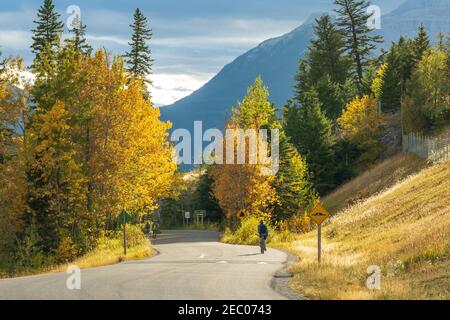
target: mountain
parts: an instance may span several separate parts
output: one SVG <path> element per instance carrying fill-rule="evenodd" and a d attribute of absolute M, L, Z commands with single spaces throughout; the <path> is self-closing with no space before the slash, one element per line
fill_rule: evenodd
<path fill-rule="evenodd" d="M 160 108 L 163 120 L 170 120 L 174 125 L 174 129 L 181 128 L 192 129 L 194 120 L 203 120 L 203 128 L 223 128 L 224 123 L 231 113 L 231 107 L 236 105 L 238 101 L 245 95 L 248 86 L 254 82 L 255 78 L 259 75 L 269 87 L 271 100 L 278 106 L 284 103 L 292 91 L 293 79 L 299 58 L 303 56 L 312 35 L 312 25 L 313 19 L 309 19 L 306 23 L 285 35 L 265 41 L 237 58 L 232 62 L 224 67 L 221 71 L 202 87 L 188 96 L 169 106 Z"/>
<path fill-rule="evenodd" d="M 184 128 L 192 131 L 194 120 L 203 120 L 203 128 L 223 128 L 224 124 L 231 113 L 231 108 L 245 95 L 247 87 L 252 84 L 255 78 L 260 74 L 270 91 L 270 99 L 279 109 L 292 95 L 292 88 L 299 58 L 303 57 L 312 36 L 312 24 L 318 15 L 314 15 L 301 26 L 282 36 L 264 41 L 255 48 L 248 51 L 223 68 L 220 72 L 201 88 L 190 95 L 169 106 L 161 108 L 162 119 L 169 120 L 173 123 L 173 129 Z M 416 34 L 419 24 L 423 22 L 430 37 L 434 40 L 440 30 L 447 32 L 450 31 L 450 0 L 409 0 L 390 13 L 382 16 L 381 23 L 381 29 L 375 31 L 384 36 L 385 41 L 381 47 L 389 47 L 392 41 L 397 41 L 401 35 L 412 37 Z"/>

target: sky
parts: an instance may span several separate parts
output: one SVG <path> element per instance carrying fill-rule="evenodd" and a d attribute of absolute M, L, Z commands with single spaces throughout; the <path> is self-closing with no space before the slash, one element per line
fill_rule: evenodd
<path fill-rule="evenodd" d="M 154 61 L 152 78 L 153 83 L 152 94 L 153 102 L 157 105 L 168 105 L 198 89 L 218 72 L 225 65 L 264 40 L 284 34 L 299 26 L 312 14 L 320 12 L 330 12 L 333 8 L 332 0 L 141 0 L 54 0 L 56 9 L 61 15 L 61 20 L 66 23 L 72 15 L 71 6 L 79 7 L 82 21 L 87 25 L 87 40 L 95 48 L 105 48 L 115 54 L 122 54 L 127 51 L 131 30 L 129 26 L 132 22 L 134 10 L 139 7 L 149 21 L 149 25 L 153 31 L 153 37 L 149 43 Z M 29 65 L 33 58 L 29 48 L 31 44 L 31 31 L 37 10 L 44 0 L 0 0 L 0 49 L 4 55 L 21 55 Z M 378 0 L 371 3 L 379 5 L 384 14 L 396 8 L 403 0 Z M 69 32 L 65 28 L 65 36 Z"/>

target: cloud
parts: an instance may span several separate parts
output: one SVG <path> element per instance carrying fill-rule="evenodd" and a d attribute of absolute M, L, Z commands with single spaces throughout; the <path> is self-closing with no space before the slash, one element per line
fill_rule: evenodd
<path fill-rule="evenodd" d="M 119 45 L 126 46 L 128 45 L 129 39 L 123 37 L 111 35 L 99 35 L 87 34 L 85 38 L 89 41 L 104 43 L 102 42 L 111 42 Z"/>
<path fill-rule="evenodd" d="M 194 91 L 198 89 L 210 79 L 213 75 L 194 76 L 189 74 L 155 74 L 149 77 L 153 82 L 149 89 L 152 95 L 152 100 L 155 105 L 159 106 L 163 106 L 171 104 L 180 99 L 190 94 Z"/>
<path fill-rule="evenodd" d="M 31 44 L 31 33 L 26 31 L 20 30 L 0 30 L 0 42 L 1 48 L 6 48 L 10 50 L 21 50 L 28 49 Z"/>

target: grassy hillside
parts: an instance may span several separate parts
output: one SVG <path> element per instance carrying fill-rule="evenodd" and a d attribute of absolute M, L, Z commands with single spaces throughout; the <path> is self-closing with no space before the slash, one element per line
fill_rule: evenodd
<path fill-rule="evenodd" d="M 384 163 L 338 190 L 325 200 L 333 209 L 339 208 L 339 204 L 357 190 L 364 192 L 373 192 L 390 184 L 394 184 L 381 192 L 355 204 L 337 213 L 324 227 L 322 233 L 323 258 L 321 267 L 317 268 L 317 234 L 315 230 L 302 236 L 287 246 L 300 257 L 300 262 L 293 266 L 294 277 L 291 283 L 293 288 L 309 298 L 316 299 L 450 299 L 450 164 L 441 164 L 426 168 L 400 182 L 400 178 L 420 167 L 410 159 L 400 156 Z M 382 269 L 381 289 L 372 291 L 366 288 L 367 268 L 372 265 L 378 265 Z M 402 161 L 407 166 L 399 166 Z"/>
<path fill-rule="evenodd" d="M 323 199 L 323 203 L 331 213 L 335 213 L 351 205 L 385 189 L 394 185 L 408 176 L 421 170 L 425 167 L 425 162 L 421 159 L 412 155 L 403 154 L 399 154 L 381 162 L 354 179 L 341 186 Z"/>

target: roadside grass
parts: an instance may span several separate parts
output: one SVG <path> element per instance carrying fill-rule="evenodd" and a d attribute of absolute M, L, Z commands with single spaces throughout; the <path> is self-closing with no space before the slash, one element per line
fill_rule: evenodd
<path fill-rule="evenodd" d="M 81 268 L 89 268 L 114 264 L 131 260 L 137 260 L 152 256 L 153 252 L 151 244 L 149 240 L 147 240 L 143 243 L 137 244 L 127 248 L 127 254 L 125 257 L 123 250 L 123 241 L 120 239 L 115 239 L 101 238 L 98 247 L 94 250 L 83 256 L 69 263 L 69 265 L 75 265 Z M 67 265 L 60 265 L 50 270 L 50 272 L 62 272 L 67 269 Z"/>
<path fill-rule="evenodd" d="M 139 226 L 129 226 L 127 229 L 127 253 L 125 257 L 123 250 L 123 232 L 118 232 L 108 237 L 104 236 L 99 239 L 95 249 L 80 257 L 70 262 L 56 265 L 51 265 L 37 269 L 33 269 L 23 270 L 12 273 L 4 273 L 0 272 L 0 279 L 49 273 L 66 272 L 68 265 L 75 265 L 82 269 L 110 265 L 131 260 L 137 260 L 149 257 L 154 254 L 150 240 L 145 237 Z"/>
<path fill-rule="evenodd" d="M 412 155 L 402 154 L 398 154 L 375 165 L 357 177 L 344 184 L 328 195 L 323 200 L 323 204 L 331 213 L 335 213 L 355 203 L 366 199 L 372 195 L 394 185 L 413 173 L 416 173 L 426 167 L 426 162 Z"/>
<path fill-rule="evenodd" d="M 317 230 L 295 236 L 296 240 L 289 242 L 273 242 L 272 246 L 288 250 L 298 256 L 300 261 L 291 267 L 294 276 L 291 282 L 292 288 L 310 299 L 450 299 L 450 163 L 435 165 L 409 177 L 384 191 L 339 212 L 326 223 L 322 229 L 322 265 L 317 267 Z M 369 290 L 366 285 L 368 276 L 367 268 L 372 265 L 380 266 L 381 274 L 381 290 Z"/>

